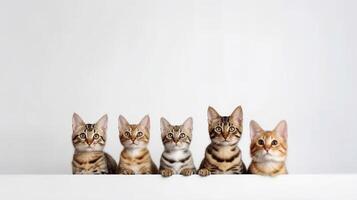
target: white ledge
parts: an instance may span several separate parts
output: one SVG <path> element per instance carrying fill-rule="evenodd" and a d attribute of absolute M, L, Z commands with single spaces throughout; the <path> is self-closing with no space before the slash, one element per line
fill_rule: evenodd
<path fill-rule="evenodd" d="M 167 178 L 163 178 L 158 175 L 136 175 L 132 176 L 116 175 L 45 175 L 0 175 L 0 191 L 1 199 L 57 199 L 61 200 L 66 199 L 99 199 L 103 200 L 112 199 L 124 200 L 131 199 L 161 199 L 178 200 L 201 199 L 209 200 L 218 199 L 251 199 L 255 200 L 268 199 L 280 200 L 293 199 L 340 199 L 357 199 L 357 175 L 285 175 L 272 178 L 252 175 L 214 175 L 202 178 L 196 175 L 189 177 L 183 177 L 178 175 Z"/>

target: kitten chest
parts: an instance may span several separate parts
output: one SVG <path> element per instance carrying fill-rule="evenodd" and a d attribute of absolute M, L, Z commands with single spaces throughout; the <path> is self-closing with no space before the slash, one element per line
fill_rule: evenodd
<path fill-rule="evenodd" d="M 150 168 L 151 166 L 151 158 L 148 150 L 146 149 L 140 149 L 134 148 L 136 149 L 126 149 L 122 152 L 121 159 L 122 166 L 125 168 L 129 168 L 130 169 L 136 174 L 141 174 L 142 170 L 145 168 Z"/>
<path fill-rule="evenodd" d="M 176 172 L 174 173 L 179 173 L 183 166 L 186 166 L 190 160 L 191 159 L 186 159 L 189 158 L 191 156 L 189 151 L 179 150 L 177 151 L 173 151 L 168 153 L 164 153 L 164 155 L 163 156 L 168 159 L 171 160 L 176 161 L 168 164 L 170 168 L 174 170 Z"/>
<path fill-rule="evenodd" d="M 103 169 L 107 169 L 106 168 L 105 156 L 103 152 L 86 152 L 82 153 L 78 153 L 74 154 L 73 159 L 73 165 L 76 167 L 85 171 L 95 170 L 99 168 Z"/>
<path fill-rule="evenodd" d="M 209 162 L 223 171 L 226 171 L 230 169 L 234 166 L 242 164 L 241 163 L 241 153 L 239 148 L 235 146 L 236 147 L 228 146 L 214 146 L 216 147 L 211 146 L 208 152 L 206 152 L 206 157 L 209 161 Z"/>

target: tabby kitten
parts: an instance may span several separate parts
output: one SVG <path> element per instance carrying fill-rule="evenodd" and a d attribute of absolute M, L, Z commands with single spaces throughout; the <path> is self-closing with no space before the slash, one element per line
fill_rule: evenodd
<path fill-rule="evenodd" d="M 286 167 L 285 161 L 287 157 L 287 139 L 288 135 L 287 130 L 287 125 L 286 121 L 280 121 L 273 131 L 266 131 L 261 128 L 258 123 L 253 120 L 250 122 L 251 142 L 250 149 L 252 161 L 248 169 L 249 173 L 262 175 L 273 176 L 281 174 L 288 174 Z"/>
<path fill-rule="evenodd" d="M 87 124 L 82 120 L 78 114 L 74 113 L 72 119 L 72 130 L 73 128 L 72 140 L 75 150 L 73 157 L 72 164 L 72 174 L 114 174 L 116 170 L 117 165 L 115 160 L 108 154 L 103 151 L 105 145 L 106 139 L 106 133 L 108 117 L 105 115 L 99 119 L 97 123 L 93 124 Z"/>
<path fill-rule="evenodd" d="M 119 135 L 120 141 L 124 148 L 120 155 L 120 159 L 117 171 L 120 174 L 132 175 L 133 174 L 157 174 L 158 172 L 157 167 L 153 161 L 147 148 L 149 142 L 150 134 L 149 130 L 150 128 L 150 119 L 148 115 L 147 115 L 141 120 L 139 124 L 129 124 L 127 120 L 123 116 L 119 115 Z"/>
<path fill-rule="evenodd" d="M 182 125 L 171 125 L 166 119 L 162 117 L 160 121 L 161 129 L 161 136 L 164 147 L 164 151 L 162 154 L 160 161 L 160 172 L 162 176 L 166 177 L 170 176 L 174 174 L 180 174 L 185 176 L 189 176 L 193 174 L 196 170 L 194 165 L 192 156 L 189 148 L 192 138 L 192 131 L 193 121 L 190 116 Z"/>
<path fill-rule="evenodd" d="M 209 135 L 211 140 L 211 144 L 207 147 L 205 152 L 205 156 L 200 166 L 198 173 L 201 176 L 206 176 L 210 174 L 242 174 L 246 172 L 246 168 L 242 160 L 241 151 L 237 145 L 240 140 L 242 133 L 243 127 L 242 129 L 243 114 L 241 106 L 238 106 L 233 112 L 230 116 L 221 116 L 211 107 L 208 108 L 208 127 Z"/>

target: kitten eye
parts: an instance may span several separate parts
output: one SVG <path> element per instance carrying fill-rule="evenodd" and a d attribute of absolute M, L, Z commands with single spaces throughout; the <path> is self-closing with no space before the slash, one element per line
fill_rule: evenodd
<path fill-rule="evenodd" d="M 258 141 L 259 146 L 260 145 L 264 145 L 264 140 L 260 139 Z"/>
<path fill-rule="evenodd" d="M 94 139 L 98 139 L 99 138 L 99 134 L 94 134 L 93 138 L 94 136 Z"/>
<path fill-rule="evenodd" d="M 179 136 L 180 138 L 184 138 L 185 136 L 184 132 L 183 134 L 182 132 Z"/>
<path fill-rule="evenodd" d="M 172 138 L 173 136 L 172 132 L 171 134 L 170 132 L 168 135 L 168 138 Z"/>
<path fill-rule="evenodd" d="M 130 137 L 130 132 L 126 131 L 125 133 L 124 131 L 124 135 L 128 137 L 129 135 Z"/>
<path fill-rule="evenodd" d="M 229 128 L 229 132 L 233 132 L 237 129 L 236 128 L 232 126 Z"/>
<path fill-rule="evenodd" d="M 137 135 L 137 137 L 139 137 L 143 135 L 143 133 L 142 132 L 138 132 Z"/>
<path fill-rule="evenodd" d="M 216 127 L 215 130 L 218 134 L 219 133 L 222 131 L 222 128 L 220 127 Z"/>
<path fill-rule="evenodd" d="M 81 136 L 79 137 L 83 139 L 86 138 L 86 134 L 84 133 L 82 133 L 78 136 Z"/>
<path fill-rule="evenodd" d="M 273 145 L 277 145 L 278 143 L 278 141 L 276 140 L 274 140 L 270 143 Z"/>

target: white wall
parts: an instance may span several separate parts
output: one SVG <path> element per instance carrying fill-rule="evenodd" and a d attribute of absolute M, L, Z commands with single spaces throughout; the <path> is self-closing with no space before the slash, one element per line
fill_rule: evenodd
<path fill-rule="evenodd" d="M 155 161 L 159 160 L 162 149 L 159 130 L 159 118 L 164 115 L 171 123 L 180 123 L 189 116 L 194 117 L 194 131 L 192 149 L 197 166 L 200 162 L 209 140 L 207 130 L 206 110 L 208 105 L 212 105 L 222 114 L 230 114 L 236 106 L 241 104 L 244 110 L 245 126 L 241 146 L 245 162 L 249 164 L 249 120 L 256 119 L 265 129 L 273 128 L 280 119 L 287 119 L 289 127 L 289 149 L 288 168 L 291 173 L 344 173 L 357 172 L 357 137 L 354 126 L 357 109 L 355 92 L 357 55 L 356 1 L 325 0 L 281 1 L 196 1 L 189 0 L 165 1 L 77 1 L 16 0 L 0 2 L 0 114 L 0 173 L 71 173 L 70 165 L 73 148 L 71 142 L 71 118 L 73 111 L 78 112 L 87 122 L 93 122 L 106 112 L 109 116 L 108 144 L 106 148 L 117 160 L 120 152 L 117 129 L 117 117 L 121 113 L 132 122 L 137 122 L 146 114 L 150 114 L 152 123 L 152 137 L 150 148 Z"/>

